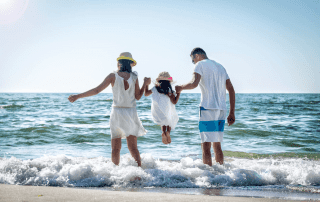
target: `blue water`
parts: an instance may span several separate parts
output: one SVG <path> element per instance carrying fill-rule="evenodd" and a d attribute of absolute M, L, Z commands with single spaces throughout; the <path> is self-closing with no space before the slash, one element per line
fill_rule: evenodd
<path fill-rule="evenodd" d="M 1 93 L 0 98 L 0 129 L 1 147 L 0 156 L 5 157 L 13 156 L 22 159 L 40 158 L 43 154 L 52 155 L 63 154 L 72 156 L 93 157 L 101 156 L 110 157 L 110 132 L 109 123 L 112 101 L 112 94 L 101 94 L 79 100 L 71 104 L 67 99 L 70 94 L 19 94 Z M 222 145 L 223 150 L 247 152 L 266 154 L 284 152 L 307 153 L 320 153 L 320 94 L 236 94 L 236 123 L 230 127 L 225 126 L 224 141 Z M 138 145 L 141 153 L 151 153 L 153 157 L 157 158 L 178 160 L 185 156 L 192 155 L 201 155 L 201 150 L 198 123 L 200 94 L 182 94 L 180 99 L 176 106 L 179 117 L 179 122 L 175 130 L 171 134 L 173 143 L 165 146 L 161 141 L 161 128 L 153 123 L 151 116 L 151 97 L 142 97 L 137 103 L 138 114 L 144 126 L 148 131 L 147 135 L 138 139 Z M 124 139 L 121 154 L 129 153 Z"/>
<path fill-rule="evenodd" d="M 175 130 L 171 132 L 172 144 L 164 145 L 161 140 L 161 128 L 153 123 L 151 116 L 151 97 L 142 97 L 137 103 L 138 114 L 145 128 L 148 132 L 145 136 L 138 138 L 138 147 L 142 156 L 142 168 L 137 168 L 127 149 L 126 140 L 122 139 L 121 163 L 118 169 L 110 162 L 111 150 L 111 143 L 109 123 L 112 101 L 112 94 L 102 94 L 78 100 L 72 104 L 67 99 L 70 94 L 50 93 L 0 93 L 0 183 L 63 186 L 115 186 L 126 187 L 132 185 L 130 176 L 140 176 L 143 180 L 142 187 L 175 187 L 194 188 L 224 186 L 222 187 L 247 186 L 303 186 L 311 189 L 318 190 L 320 183 L 320 164 L 318 159 L 300 157 L 320 153 L 320 94 L 236 94 L 236 123 L 229 127 L 226 123 L 224 138 L 222 145 L 224 151 L 234 151 L 235 157 L 225 155 L 226 162 L 224 166 L 216 165 L 211 167 L 201 164 L 201 148 L 198 125 L 200 94 L 182 94 L 176 107 L 179 117 L 179 121 Z M 301 156 L 276 159 L 272 157 L 264 157 L 253 159 L 244 159 L 237 156 L 240 152 L 251 153 L 260 155 L 267 154 L 292 153 Z M 121 169 L 131 168 L 130 174 L 122 179 Z M 171 184 L 164 180 L 168 178 L 172 180 Z M 116 175 L 121 180 L 116 180 Z M 118 170 L 116 174 L 114 168 Z"/>

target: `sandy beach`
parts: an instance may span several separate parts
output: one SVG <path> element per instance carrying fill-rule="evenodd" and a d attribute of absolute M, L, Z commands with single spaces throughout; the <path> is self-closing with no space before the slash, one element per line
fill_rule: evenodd
<path fill-rule="evenodd" d="M 10 185 L 0 184 L 0 202 L 28 202 L 35 201 L 56 202 L 61 201 L 65 202 L 69 201 L 84 202 L 95 201 L 93 202 L 106 201 L 118 201 L 125 202 L 140 201 L 142 202 L 147 201 L 151 201 L 155 202 L 160 201 L 172 201 L 176 202 L 183 201 L 204 202 L 209 201 L 224 202 L 228 201 L 233 202 L 252 202 L 291 201 L 293 200 L 289 200 L 274 199 L 262 198 L 236 197 L 214 196 L 196 195 L 178 194 L 156 193 L 137 192 L 119 191 L 92 190 L 86 189 L 81 189 L 57 187 L 34 186 L 30 186 Z"/>

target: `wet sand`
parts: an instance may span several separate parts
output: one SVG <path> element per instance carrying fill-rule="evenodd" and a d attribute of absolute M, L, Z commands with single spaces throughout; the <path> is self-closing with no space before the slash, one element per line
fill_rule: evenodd
<path fill-rule="evenodd" d="M 65 202 L 69 201 L 82 202 L 116 201 L 127 202 L 137 201 L 142 202 L 146 201 L 159 202 L 165 201 L 180 202 L 190 201 L 195 202 L 213 202 L 211 201 L 220 202 L 259 202 L 294 201 L 292 200 L 273 199 L 263 198 L 237 197 L 215 196 L 199 195 L 179 194 L 144 192 L 113 191 L 88 189 L 56 187 L 34 186 L 30 186 L 10 185 L 0 184 L 0 202 L 31 202 L 35 201 L 52 202 L 59 202 L 61 201 Z"/>

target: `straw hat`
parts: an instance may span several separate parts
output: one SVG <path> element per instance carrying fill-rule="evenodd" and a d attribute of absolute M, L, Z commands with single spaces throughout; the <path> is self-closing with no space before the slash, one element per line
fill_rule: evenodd
<path fill-rule="evenodd" d="M 124 52 L 120 54 L 120 55 L 117 59 L 117 61 L 121 59 L 124 59 L 129 60 L 134 62 L 133 66 L 134 66 L 138 63 L 132 58 L 132 54 L 129 52 Z"/>
<path fill-rule="evenodd" d="M 176 82 L 172 80 L 172 78 L 168 72 L 164 71 L 164 72 L 159 73 L 158 77 L 156 79 L 157 83 L 158 82 L 161 80 L 167 80 L 171 82 L 169 83 L 174 83 Z"/>

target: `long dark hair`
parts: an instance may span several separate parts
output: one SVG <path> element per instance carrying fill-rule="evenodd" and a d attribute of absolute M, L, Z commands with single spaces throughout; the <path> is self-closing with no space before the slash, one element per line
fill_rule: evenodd
<path fill-rule="evenodd" d="M 126 72 L 130 73 L 132 72 L 132 68 L 130 64 L 134 62 L 133 61 L 125 59 L 122 59 L 118 60 L 118 61 L 120 65 L 120 69 L 119 72 Z"/>
<path fill-rule="evenodd" d="M 157 91 L 160 93 L 164 94 L 168 94 L 170 91 L 168 90 L 171 90 L 171 93 L 175 92 L 172 89 L 172 85 L 171 87 L 170 81 L 166 80 L 160 80 L 157 82 L 161 85 L 160 86 L 156 86 Z"/>

